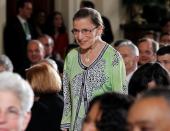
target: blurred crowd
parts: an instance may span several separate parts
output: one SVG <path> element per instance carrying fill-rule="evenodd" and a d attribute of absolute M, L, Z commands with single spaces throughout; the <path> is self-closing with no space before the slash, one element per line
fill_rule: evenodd
<path fill-rule="evenodd" d="M 33 3 L 29 0 L 18 0 L 17 5 L 17 15 L 13 20 L 7 21 L 4 30 L 4 54 L 0 54 L 0 130 L 11 131 L 106 131 L 169 131 L 170 109 L 170 18 L 163 19 L 160 24 L 161 29 L 158 37 L 157 33 L 152 30 L 148 30 L 137 42 L 126 38 L 118 40 L 114 40 L 114 36 L 109 19 L 101 15 L 95 8 L 94 3 L 86 0 L 81 2 L 80 9 L 73 15 L 73 27 L 72 31 L 74 38 L 74 44 L 69 44 L 68 32 L 61 12 L 56 11 L 51 14 L 47 14 L 42 10 L 33 13 Z"/>

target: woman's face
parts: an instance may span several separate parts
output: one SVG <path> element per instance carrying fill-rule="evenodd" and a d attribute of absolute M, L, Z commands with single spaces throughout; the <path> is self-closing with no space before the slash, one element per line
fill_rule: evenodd
<path fill-rule="evenodd" d="M 24 131 L 27 126 L 28 123 L 30 119 L 30 114 L 24 113 L 23 113 L 21 109 L 21 105 L 20 101 L 16 95 L 13 92 L 9 91 L 4 91 L 0 92 L 0 131 Z"/>
<path fill-rule="evenodd" d="M 57 14 L 56 16 L 55 14 L 54 21 L 54 27 L 56 28 L 60 28 L 62 26 L 63 20 L 61 15 Z"/>
<path fill-rule="evenodd" d="M 101 112 L 99 108 L 99 103 L 95 103 L 92 107 L 90 111 L 88 113 L 85 119 L 82 127 L 82 131 L 98 131 L 97 126 L 96 128 L 96 123 L 100 120 L 101 114 Z"/>
<path fill-rule="evenodd" d="M 96 41 L 100 36 L 102 32 L 100 31 L 102 30 L 100 26 L 98 27 L 92 23 L 91 19 L 89 18 L 91 17 L 85 17 L 87 18 L 82 18 L 74 20 L 73 23 L 73 29 L 72 31 L 76 41 L 82 50 L 86 50 L 92 47 Z"/>

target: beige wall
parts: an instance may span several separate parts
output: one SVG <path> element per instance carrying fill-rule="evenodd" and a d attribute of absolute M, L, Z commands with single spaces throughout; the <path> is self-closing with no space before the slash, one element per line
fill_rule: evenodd
<path fill-rule="evenodd" d="M 0 54 L 4 53 L 3 52 L 3 31 L 6 20 L 6 0 L 0 0 Z"/>
<path fill-rule="evenodd" d="M 65 22 L 67 29 L 69 33 L 69 38 L 71 44 L 73 41 L 73 36 L 71 32 L 72 26 L 72 18 L 74 14 L 79 8 L 80 2 L 82 0 L 56 0 L 55 3 L 55 10 L 62 12 Z"/>
<path fill-rule="evenodd" d="M 96 7 L 97 10 L 103 15 L 107 17 L 110 21 L 112 28 L 112 30 L 114 34 L 115 40 L 123 38 L 123 33 L 121 29 L 120 31 L 120 23 L 124 23 L 126 20 L 125 7 L 122 6 L 121 1 L 122 0 L 90 0 L 93 1 L 95 3 Z"/>

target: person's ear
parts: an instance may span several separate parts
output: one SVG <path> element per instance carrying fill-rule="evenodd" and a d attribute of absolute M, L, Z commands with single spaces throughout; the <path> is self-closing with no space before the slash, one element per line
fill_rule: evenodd
<path fill-rule="evenodd" d="M 23 117 L 23 121 L 21 127 L 22 125 L 22 131 L 25 131 L 30 121 L 31 117 L 31 112 L 26 112 Z"/>
<path fill-rule="evenodd" d="M 101 36 L 103 32 L 104 29 L 103 26 L 100 26 L 96 29 L 98 29 L 97 34 L 99 36 Z"/>
<path fill-rule="evenodd" d="M 139 60 L 139 56 L 135 56 L 135 60 L 138 64 Z"/>

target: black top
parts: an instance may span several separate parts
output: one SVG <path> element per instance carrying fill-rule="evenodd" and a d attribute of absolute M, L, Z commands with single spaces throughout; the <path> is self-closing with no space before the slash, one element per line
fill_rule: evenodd
<path fill-rule="evenodd" d="M 34 102 L 34 104 L 32 108 L 32 117 L 30 122 L 28 126 L 26 131 L 60 131 L 60 126 L 63 110 L 64 103 L 63 101 L 63 97 L 58 94 L 54 93 L 48 93 L 50 94 L 45 94 L 41 95 L 39 100 Z"/>

